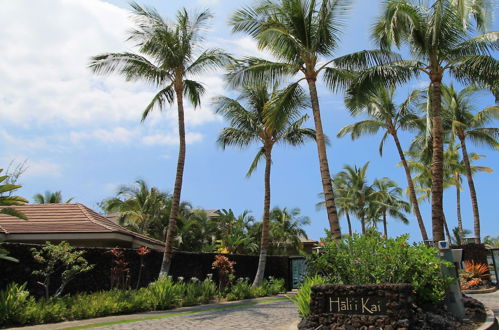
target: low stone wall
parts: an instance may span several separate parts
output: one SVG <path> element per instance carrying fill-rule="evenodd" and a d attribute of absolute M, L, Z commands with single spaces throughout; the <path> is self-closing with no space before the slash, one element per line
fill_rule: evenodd
<path fill-rule="evenodd" d="M 311 314 L 299 324 L 298 329 L 315 329 L 322 325 L 321 329 L 363 329 L 368 330 L 381 328 L 385 330 L 408 329 L 414 323 L 412 311 L 412 297 L 413 287 L 409 284 L 375 284 L 371 285 L 322 285 L 312 287 L 311 300 Z"/>

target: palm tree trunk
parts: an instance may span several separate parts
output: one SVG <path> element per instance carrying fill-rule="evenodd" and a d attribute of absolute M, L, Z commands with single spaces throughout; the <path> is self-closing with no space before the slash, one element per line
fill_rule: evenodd
<path fill-rule="evenodd" d="M 468 184 L 469 187 L 473 213 L 474 219 L 474 235 L 476 239 L 476 243 L 480 243 L 480 219 L 476 192 L 472 175 L 471 168 L 466 146 L 464 134 L 459 136 L 463 156 L 463 160 L 465 165 Z"/>
<path fill-rule="evenodd" d="M 360 219 L 361 222 L 361 226 L 362 234 L 365 234 L 366 230 L 365 225 L 365 220 L 363 216 L 362 215 Z"/>
<path fill-rule="evenodd" d="M 346 216 L 348 225 L 349 235 L 351 238 L 353 234 L 352 231 L 351 222 L 348 211 L 346 211 Z"/>
<path fill-rule="evenodd" d="M 402 163 L 404 168 L 409 189 L 411 204 L 419 226 L 423 241 L 428 241 L 428 237 L 420 210 L 414 186 L 409 167 L 402 148 L 396 131 L 395 130 L 392 134 L 395 143 Z"/>
<path fill-rule="evenodd" d="M 257 287 L 261 285 L 263 281 L 264 277 L 266 262 L 268 248 L 269 242 L 269 229 L 270 207 L 271 190 L 270 186 L 271 164 L 271 147 L 266 145 L 265 150 L 265 157 L 266 161 L 265 174 L 264 180 L 265 190 L 262 229 L 261 243 L 259 259 L 257 271 L 253 282 L 252 287 Z"/>
<path fill-rule="evenodd" d="M 432 127 L 433 149 L 431 170 L 432 172 L 432 187 L 431 191 L 432 213 L 432 227 L 433 241 L 437 241 L 444 240 L 443 222 L 443 142 L 442 129 L 441 106 L 441 82 L 442 76 L 441 69 L 436 71 L 438 72 L 432 71 L 431 78 L 432 83 L 431 88 Z"/>
<path fill-rule="evenodd" d="M 181 193 L 186 150 L 185 133 L 184 113 L 183 102 L 183 85 L 181 81 L 175 85 L 175 89 L 177 101 L 179 135 L 179 150 L 176 175 L 168 226 L 165 243 L 165 250 L 163 256 L 159 277 L 168 275 L 171 266 L 173 251 L 173 242 L 176 231 L 176 223 L 178 215 Z"/>
<path fill-rule="evenodd" d="M 339 241 L 341 238 L 341 230 L 338 216 L 335 203 L 334 196 L 326 151 L 326 147 L 322 124 L 320 113 L 319 101 L 316 86 L 316 77 L 311 78 L 307 78 L 311 100 L 314 120 L 316 133 L 316 140 L 320 165 L 320 170 L 327 214 L 331 232 L 334 239 Z"/>
<path fill-rule="evenodd" d="M 455 173 L 456 190 L 457 218 L 458 224 L 458 228 L 460 239 L 462 239 L 464 235 L 464 230 L 462 222 L 461 210 L 461 206 L 460 195 L 459 174 Z"/>
<path fill-rule="evenodd" d="M 451 236 L 448 225 L 446 220 L 445 213 L 443 215 L 443 221 L 446 237 L 447 235 L 447 241 L 451 242 Z"/>
<path fill-rule="evenodd" d="M 384 232 L 385 238 L 388 238 L 387 229 L 387 222 L 386 211 L 384 211 L 383 216 L 383 222 Z"/>

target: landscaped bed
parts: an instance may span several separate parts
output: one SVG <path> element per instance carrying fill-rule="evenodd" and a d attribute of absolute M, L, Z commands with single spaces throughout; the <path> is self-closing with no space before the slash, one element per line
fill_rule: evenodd
<path fill-rule="evenodd" d="M 329 239 L 323 242 L 323 247 L 320 254 L 309 262 L 312 274 L 305 282 L 293 300 L 297 304 L 302 320 L 299 325 L 298 329 L 315 329 L 320 326 L 333 329 L 347 327 L 371 329 L 396 329 L 400 328 L 417 329 L 476 329 L 486 320 L 486 311 L 483 304 L 472 298 L 463 297 L 466 316 L 461 320 L 448 311 L 444 302 L 446 297 L 446 289 L 455 279 L 445 276 L 441 269 L 453 266 L 440 259 L 436 249 L 420 244 L 408 245 L 406 235 L 393 239 L 389 239 L 376 233 L 370 233 L 362 236 L 355 235 L 340 242 Z"/>
<path fill-rule="evenodd" d="M 59 298 L 35 299 L 25 289 L 25 284 L 21 285 L 13 283 L 5 290 L 0 292 L 0 327 L 50 323 L 99 317 L 103 316 L 169 309 L 185 306 L 189 306 L 229 300 L 237 300 L 276 295 L 285 291 L 283 280 L 271 279 L 265 280 L 262 286 L 252 289 L 247 279 L 240 279 L 225 289 L 220 290 L 210 277 L 202 281 L 195 279 L 187 281 L 173 281 L 171 277 L 166 277 L 158 280 L 147 287 L 136 290 L 121 290 L 117 289 L 87 294 L 66 295 Z"/>

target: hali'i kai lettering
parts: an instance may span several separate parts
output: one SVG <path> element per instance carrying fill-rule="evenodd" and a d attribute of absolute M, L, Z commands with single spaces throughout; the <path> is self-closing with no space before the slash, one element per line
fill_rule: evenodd
<path fill-rule="evenodd" d="M 378 299 L 376 302 L 373 298 L 344 297 L 346 298 L 338 297 L 329 297 L 329 308 L 328 312 L 335 313 L 349 313 L 356 314 L 354 313 L 367 314 L 369 315 L 374 314 L 378 314 L 382 312 L 381 303 Z"/>

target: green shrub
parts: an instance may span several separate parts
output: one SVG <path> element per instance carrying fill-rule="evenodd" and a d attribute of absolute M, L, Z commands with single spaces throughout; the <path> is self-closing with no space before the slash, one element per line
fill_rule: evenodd
<path fill-rule="evenodd" d="M 148 289 L 151 295 L 153 309 L 156 310 L 170 309 L 179 306 L 181 297 L 179 290 L 179 285 L 175 286 L 175 285 L 170 275 L 167 277 L 162 277 L 153 283 L 149 284 Z"/>
<path fill-rule="evenodd" d="M 286 292 L 284 279 L 276 279 L 272 277 L 269 277 L 269 279 L 263 281 L 262 286 L 264 289 L 267 296 L 274 295 L 276 295 L 280 293 L 284 293 Z"/>
<path fill-rule="evenodd" d="M 226 297 L 226 299 L 230 301 L 233 300 L 240 300 L 245 299 L 254 298 L 251 286 L 248 280 L 243 278 L 239 278 L 235 283 L 231 285 L 230 289 Z"/>
<path fill-rule="evenodd" d="M 327 283 L 326 279 L 318 275 L 306 278 L 305 280 L 294 297 L 289 297 L 290 300 L 297 306 L 299 315 L 303 318 L 307 317 L 310 313 L 311 291 L 311 287 L 315 285 L 319 285 Z"/>
<path fill-rule="evenodd" d="M 0 291 L 0 325 L 5 324 L 9 324 L 24 323 L 20 315 L 22 311 L 26 306 L 28 302 L 29 292 L 25 290 L 26 286 L 26 283 L 20 285 L 16 283 L 10 283 L 4 291 Z"/>
<path fill-rule="evenodd" d="M 358 285 L 363 284 L 402 283 L 411 283 L 415 289 L 417 302 L 428 303 L 438 304 L 442 303 L 445 296 L 445 290 L 452 279 L 442 275 L 441 266 L 450 264 L 440 259 L 436 249 L 420 244 L 408 245 L 407 240 L 407 234 L 393 239 L 384 238 L 377 233 L 369 233 L 361 236 L 356 235 L 337 242 L 330 238 L 326 240 L 320 255 L 311 260 L 309 264 L 312 272 L 325 276 L 329 283 Z"/>
<path fill-rule="evenodd" d="M 199 301 L 200 303 L 204 303 L 204 304 L 208 303 L 216 296 L 217 292 L 217 287 L 215 283 L 213 282 L 211 274 L 207 274 L 209 275 L 201 282 L 201 295 Z"/>

